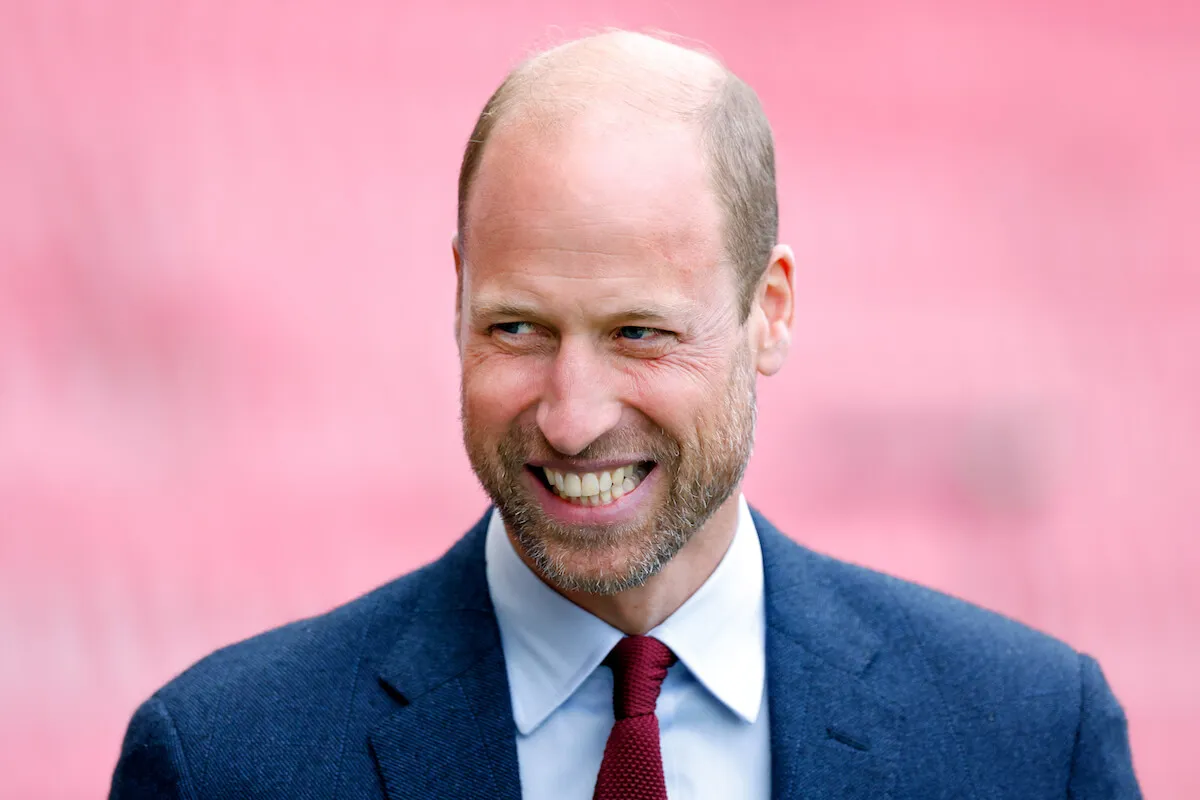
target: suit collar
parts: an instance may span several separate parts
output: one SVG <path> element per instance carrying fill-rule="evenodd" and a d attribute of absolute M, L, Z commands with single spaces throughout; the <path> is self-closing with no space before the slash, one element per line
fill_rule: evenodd
<path fill-rule="evenodd" d="M 411 702 L 473 665 L 499 644 L 491 602 L 487 591 L 483 551 L 487 520 L 486 515 L 441 558 L 414 574 L 412 590 L 408 594 L 408 607 L 403 610 L 404 628 L 393 632 L 394 642 L 379 666 L 380 679 Z"/>
<path fill-rule="evenodd" d="M 434 796 L 484 796 L 517 800 L 520 796 L 514 721 L 500 638 L 487 586 L 484 552 L 487 515 L 441 559 L 413 575 L 402 609 L 396 609 L 396 642 L 378 666 L 379 682 L 395 702 L 370 733 L 370 745 L 390 800 Z M 767 627 L 767 672 L 774 798 L 811 797 L 875 798 L 888 796 L 894 784 L 902 716 L 896 706 L 874 690 L 870 671 L 882 644 L 881 638 L 846 595 L 827 560 L 790 541 L 763 517 L 752 511 L 762 549 Z"/>
<path fill-rule="evenodd" d="M 370 732 L 370 745 L 389 800 L 443 796 L 520 799 L 518 766 L 509 694 L 498 630 L 487 589 L 483 563 L 487 515 L 443 557 L 415 574 L 408 608 L 401 612 L 408 623 L 378 667 L 379 683 L 397 704 Z"/>
<path fill-rule="evenodd" d="M 767 619 L 767 667 L 772 759 L 772 796 L 778 800 L 797 797 L 887 798 L 894 784 L 902 717 L 895 706 L 873 690 L 869 670 L 882 645 L 881 638 L 841 594 L 822 557 L 790 541 L 757 512 L 753 514 L 763 548 Z"/>
<path fill-rule="evenodd" d="M 491 510 L 440 559 L 417 573 L 410 610 L 405 613 L 408 622 L 380 666 L 381 679 L 411 701 L 479 660 L 501 644 L 487 581 L 485 558 L 486 533 L 491 516 Z M 829 665 L 855 676 L 861 675 L 881 648 L 882 638 L 846 600 L 821 564 L 824 558 L 794 543 L 756 510 L 749 509 L 761 545 L 768 626 Z"/>
<path fill-rule="evenodd" d="M 826 559 L 798 545 L 784 535 L 753 508 L 751 512 L 762 544 L 768 624 L 811 654 L 832 666 L 855 676 L 861 675 L 882 646 L 882 638 L 864 618 L 848 604 L 822 563 Z"/>

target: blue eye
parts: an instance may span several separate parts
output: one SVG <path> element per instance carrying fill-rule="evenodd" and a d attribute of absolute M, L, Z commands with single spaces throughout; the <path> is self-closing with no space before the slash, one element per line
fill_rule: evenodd
<path fill-rule="evenodd" d="M 491 329 L 510 335 L 516 336 L 528 334 L 532 332 L 534 327 L 531 323 L 525 322 L 507 322 L 493 325 Z"/>
<path fill-rule="evenodd" d="M 637 341 L 648 339 L 662 332 L 657 329 L 648 327 L 634 326 L 624 326 L 619 329 L 621 337 L 627 339 Z"/>

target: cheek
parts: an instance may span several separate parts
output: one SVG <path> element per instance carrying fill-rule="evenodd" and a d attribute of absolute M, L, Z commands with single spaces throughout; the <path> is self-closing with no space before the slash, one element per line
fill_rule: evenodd
<path fill-rule="evenodd" d="M 724 364 L 689 362 L 685 364 L 669 364 L 658 362 L 647 365 L 631 376 L 629 403 L 679 442 L 695 442 L 700 433 L 716 415 L 723 402 L 727 370 Z"/>
<path fill-rule="evenodd" d="M 505 428 L 526 409 L 535 406 L 542 380 L 543 367 L 540 359 L 515 357 L 501 353 L 478 354 L 468 350 L 464 355 L 462 369 L 464 411 L 475 428 Z"/>

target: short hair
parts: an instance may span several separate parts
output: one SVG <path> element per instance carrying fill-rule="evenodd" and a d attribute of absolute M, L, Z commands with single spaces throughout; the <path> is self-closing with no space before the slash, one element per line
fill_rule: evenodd
<path fill-rule="evenodd" d="M 772 131 L 756 92 L 716 59 L 711 59 L 721 68 L 722 77 L 698 108 L 688 110 L 681 115 L 698 122 L 709 173 L 709 183 L 723 212 L 723 239 L 726 258 L 732 263 L 738 280 L 741 322 L 748 318 L 757 284 L 765 271 L 778 236 L 778 209 Z M 488 140 L 498 123 L 519 104 L 520 89 L 537 78 L 530 66 L 540 58 L 536 56 L 515 68 L 488 99 L 474 126 L 463 155 L 458 182 L 457 221 L 460 248 L 466 248 L 468 202 L 470 190 L 478 172 Z"/>

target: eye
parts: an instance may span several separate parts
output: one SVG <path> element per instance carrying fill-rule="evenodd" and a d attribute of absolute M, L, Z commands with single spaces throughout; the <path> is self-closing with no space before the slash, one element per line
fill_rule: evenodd
<path fill-rule="evenodd" d="M 519 336 L 528 335 L 533 333 L 537 330 L 532 323 L 524 322 L 506 322 L 492 325 L 490 330 L 494 332 L 499 332 L 511 336 Z"/>
<path fill-rule="evenodd" d="M 632 341 L 641 341 L 652 340 L 658 337 L 667 335 L 667 332 L 655 328 L 636 326 L 623 326 L 617 330 L 619 336 L 624 339 Z"/>

